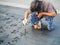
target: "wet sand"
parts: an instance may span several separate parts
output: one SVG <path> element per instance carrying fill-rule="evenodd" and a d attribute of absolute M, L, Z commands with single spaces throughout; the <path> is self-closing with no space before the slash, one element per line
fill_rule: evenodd
<path fill-rule="evenodd" d="M 25 27 L 27 27 L 26 30 L 26 36 L 24 32 L 24 30 L 25 32 L 24 27 L 21 21 L 23 20 L 23 16 L 24 12 L 26 9 L 21 8 L 13 7 L 8 6 L 0 5 L 0 45 L 60 45 L 59 41 L 60 43 L 60 23 L 59 25 L 60 21 L 59 18 L 60 20 L 60 14 L 57 15 L 54 19 L 54 25 L 55 29 L 54 30 L 50 32 L 46 30 L 34 30 L 31 26 L 31 22 L 28 22 L 27 26 Z"/>

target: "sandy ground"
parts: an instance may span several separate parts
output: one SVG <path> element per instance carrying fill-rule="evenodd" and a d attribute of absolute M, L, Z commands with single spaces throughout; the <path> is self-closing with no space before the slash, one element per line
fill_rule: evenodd
<path fill-rule="evenodd" d="M 1 2 L 6 2 L 2 4 L 6 4 L 7 3 L 8 6 L 8 3 L 9 3 L 13 5 L 13 4 L 17 6 L 17 5 L 24 5 L 26 7 L 27 6 L 29 7 L 30 4 L 31 3 L 31 1 L 33 1 L 33 0 L 0 0 L 0 4 Z M 60 3 L 60 0 L 45 0 L 45 1 L 51 2 L 55 6 L 56 9 L 58 9 L 58 10 L 60 9 L 60 6 L 59 3 Z M 7 3 L 7 2 L 9 2 Z M 16 5 L 16 4 L 18 4 Z"/>
<path fill-rule="evenodd" d="M 60 14 L 56 14 L 58 15 L 54 18 L 54 25 L 55 29 L 52 31 L 50 32 L 47 30 L 42 29 L 44 30 L 35 30 L 31 27 L 31 23 L 29 20 L 27 25 L 26 28 L 27 26 L 26 31 L 26 36 L 24 32 L 24 30 L 25 32 L 24 27 L 21 21 L 23 20 L 23 16 L 24 12 L 26 9 L 21 8 L 13 7 L 8 6 L 0 5 L 0 45 L 60 45 L 60 23 L 59 25 L 60 21 L 59 18 L 60 20 Z"/>

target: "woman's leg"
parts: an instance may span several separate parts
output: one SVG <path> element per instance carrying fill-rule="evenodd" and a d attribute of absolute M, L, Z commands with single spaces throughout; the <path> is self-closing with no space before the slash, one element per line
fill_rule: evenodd
<path fill-rule="evenodd" d="M 31 21 L 33 25 L 37 24 L 39 20 L 39 19 L 35 13 L 32 13 L 31 16 Z"/>
<path fill-rule="evenodd" d="M 46 16 L 45 19 L 47 22 L 47 26 L 48 30 L 53 30 L 54 26 L 53 28 L 53 18 L 55 17 L 50 16 Z"/>
<path fill-rule="evenodd" d="M 32 13 L 31 16 L 31 20 L 32 24 L 36 30 L 39 26 L 38 27 L 38 23 L 40 19 L 40 17 L 39 19 L 35 13 Z"/>

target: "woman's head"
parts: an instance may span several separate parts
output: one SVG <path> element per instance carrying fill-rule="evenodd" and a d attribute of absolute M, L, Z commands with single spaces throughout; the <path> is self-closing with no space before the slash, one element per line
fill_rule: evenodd
<path fill-rule="evenodd" d="M 31 12 L 36 12 L 34 11 L 38 12 L 41 12 L 42 8 L 42 3 L 43 5 L 42 1 L 36 0 L 34 0 L 31 4 L 30 8 Z"/>

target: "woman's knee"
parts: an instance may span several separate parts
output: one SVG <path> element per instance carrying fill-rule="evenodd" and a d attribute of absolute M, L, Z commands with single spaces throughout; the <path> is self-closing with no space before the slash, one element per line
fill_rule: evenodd
<path fill-rule="evenodd" d="M 36 14 L 32 13 L 31 16 L 31 22 L 34 24 L 36 24 L 38 21 L 39 20 Z"/>

